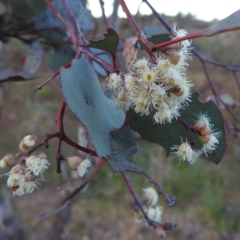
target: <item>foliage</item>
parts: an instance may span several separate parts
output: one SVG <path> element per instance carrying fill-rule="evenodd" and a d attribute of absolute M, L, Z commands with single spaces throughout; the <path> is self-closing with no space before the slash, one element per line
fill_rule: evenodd
<path fill-rule="evenodd" d="M 84 1 L 39 1 L 35 4 L 27 0 L 14 0 L 9 3 L 5 1 L 1 1 L 5 7 L 1 14 L 1 43 L 6 44 L 13 38 L 17 39 L 30 46 L 22 70 L 1 68 L 0 84 L 12 81 L 24 81 L 37 78 L 34 75 L 43 62 L 44 54 L 48 55 L 44 63 L 53 69 L 55 73 L 46 83 L 42 83 L 36 90 L 40 90 L 43 86 L 57 76 L 63 100 L 56 118 L 57 126 L 57 132 L 49 134 L 38 142 L 34 135 L 28 135 L 20 141 L 20 153 L 6 155 L 0 162 L 1 167 L 11 167 L 7 183 L 14 194 L 20 196 L 32 192 L 37 186 L 37 182 L 33 180 L 36 175 L 41 175 L 47 169 L 49 164 L 45 154 L 31 155 L 42 146 L 48 146 L 48 142 L 55 138 L 59 139 L 56 151 L 57 172 L 61 174 L 61 166 L 65 160 L 74 171 L 85 173 L 91 165 L 89 158 L 84 159 L 80 156 L 67 156 L 62 149 L 63 142 L 72 147 L 99 159 L 95 164 L 95 169 L 85 182 L 71 191 L 60 208 L 52 212 L 42 214 L 40 219 L 45 219 L 61 212 L 84 187 L 88 187 L 101 167 L 107 162 L 114 173 L 121 173 L 128 189 L 134 199 L 137 208 L 149 225 L 162 230 L 171 230 L 176 224 L 157 221 L 150 214 L 150 208 L 143 207 L 144 200 L 140 201 L 134 191 L 126 172 L 134 172 L 144 175 L 156 188 L 170 206 L 174 205 L 175 197 L 165 193 L 160 184 L 143 168 L 132 162 L 132 157 L 138 150 L 136 141 L 141 138 L 149 142 L 158 144 L 164 147 L 168 155 L 173 155 L 183 161 L 194 163 L 201 154 L 210 159 L 217 164 L 221 161 L 227 146 L 226 139 L 225 122 L 231 134 L 233 128 L 222 115 L 220 107 L 225 107 L 236 122 L 240 122 L 232 108 L 234 104 L 226 102 L 217 92 L 206 66 L 206 62 L 220 66 L 234 73 L 234 77 L 238 81 L 236 72 L 240 71 L 240 67 L 221 63 L 203 57 L 199 52 L 190 48 L 190 39 L 202 37 L 208 37 L 221 33 L 240 29 L 239 20 L 240 10 L 225 19 L 207 28 L 192 34 L 187 34 L 186 30 L 180 30 L 171 26 L 153 8 L 153 12 L 165 27 L 150 27 L 142 30 L 135 21 L 128 9 L 124 0 L 119 1 L 134 31 L 135 37 L 130 39 L 121 39 L 119 33 L 110 27 L 103 11 L 103 18 L 106 24 L 106 31 L 103 38 L 91 39 L 87 40 L 86 35 L 92 28 L 92 18 L 90 12 L 86 7 Z M 204 103 L 199 100 L 199 93 L 193 89 L 193 85 L 187 78 L 186 71 L 191 52 L 199 58 L 210 87 L 213 93 L 214 99 Z M 87 130 L 88 146 L 82 146 L 66 135 L 64 119 L 66 107 L 73 113 Z M 105 79 L 106 92 L 103 91 L 99 80 L 104 75 Z M 148 56 L 137 60 L 137 54 Z M 136 139 L 133 130 L 139 134 Z M 49 48 L 53 53 L 49 56 Z M 160 51 L 160 57 L 155 53 Z M 174 37 L 169 40 L 170 34 Z M 145 0 L 147 4 L 151 8 L 150 4 Z"/>

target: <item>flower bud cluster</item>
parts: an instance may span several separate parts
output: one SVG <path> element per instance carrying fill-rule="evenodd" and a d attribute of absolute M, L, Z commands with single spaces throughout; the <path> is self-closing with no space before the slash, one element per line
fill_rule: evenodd
<path fill-rule="evenodd" d="M 160 223 L 161 223 L 161 221 L 163 209 L 160 205 L 157 205 L 158 199 L 158 195 L 155 189 L 151 187 L 149 187 L 144 189 L 143 190 L 144 193 L 143 198 L 144 210 L 149 218 L 153 221 Z M 146 220 L 143 217 L 143 216 L 137 213 L 135 215 L 135 219 L 137 223 L 146 224 Z"/>
<path fill-rule="evenodd" d="M 194 85 L 187 80 L 185 72 L 188 65 L 186 61 L 190 58 L 190 41 L 186 40 L 178 44 L 178 49 L 173 49 L 169 48 L 166 52 L 159 57 L 156 64 L 151 64 L 149 60 L 144 58 L 137 60 L 129 73 L 117 75 L 116 73 L 110 74 L 110 76 L 106 79 L 107 87 L 115 90 L 115 100 L 117 104 L 117 107 L 126 110 L 131 107 L 134 111 L 143 115 L 149 115 L 151 111 L 155 113 L 153 117 L 156 123 L 160 123 L 171 122 L 172 119 L 179 116 L 179 110 L 185 106 L 190 99 L 191 95 L 191 86 Z M 173 32 L 177 38 L 187 34 L 186 30 L 177 30 L 174 27 Z"/>
<path fill-rule="evenodd" d="M 37 181 L 32 180 L 34 177 L 40 175 L 47 169 L 50 164 L 46 158 L 46 154 L 42 153 L 37 156 L 32 156 L 26 157 L 28 151 L 35 145 L 37 140 L 36 136 L 32 135 L 28 135 L 21 140 L 19 147 L 22 153 L 16 154 L 9 154 L 4 157 L 0 162 L 0 167 L 4 168 L 7 167 L 12 167 L 9 173 L 7 173 L 8 176 L 7 185 L 13 192 L 14 197 L 16 195 L 21 196 L 30 193 L 32 193 L 37 186 Z"/>

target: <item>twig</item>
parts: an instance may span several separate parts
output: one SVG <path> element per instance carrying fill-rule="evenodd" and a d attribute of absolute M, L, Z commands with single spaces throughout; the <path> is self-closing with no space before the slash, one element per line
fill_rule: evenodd
<path fill-rule="evenodd" d="M 147 40 L 144 33 L 138 25 L 137 23 L 131 14 L 124 0 L 119 0 L 120 5 L 121 3 L 122 8 L 126 15 L 130 23 L 133 28 L 134 31 L 140 42 L 141 42 L 150 58 L 154 61 L 153 62 L 157 63 L 157 59 L 155 55 L 152 51 L 154 45 Z"/>
<path fill-rule="evenodd" d="M 109 27 L 110 26 L 107 18 L 105 12 L 104 4 L 105 4 L 103 0 L 99 0 L 99 1 L 101 8 L 103 19 L 106 26 Z"/>
<path fill-rule="evenodd" d="M 64 6 L 69 18 L 76 33 L 77 39 L 77 46 L 79 46 L 81 44 L 86 44 L 87 42 L 79 26 L 79 24 L 76 20 L 76 18 L 75 18 L 73 13 L 67 1 L 68 0 L 62 0 L 62 2 Z"/>
<path fill-rule="evenodd" d="M 188 124 L 179 117 L 177 119 L 186 129 L 188 136 L 188 142 L 192 145 L 196 144 L 195 143 L 194 139 L 192 138 L 191 131 L 191 125 Z"/>
<path fill-rule="evenodd" d="M 50 8 L 53 12 L 66 27 L 68 31 L 73 43 L 76 48 L 78 47 L 77 40 L 72 29 L 72 27 L 60 14 L 54 6 L 50 1 L 51 0 L 45 0 L 45 1 Z"/>

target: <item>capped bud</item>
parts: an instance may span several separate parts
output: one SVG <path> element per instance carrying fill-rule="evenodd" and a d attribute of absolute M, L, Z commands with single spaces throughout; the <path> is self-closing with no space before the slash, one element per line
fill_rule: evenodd
<path fill-rule="evenodd" d="M 25 153 L 29 151 L 36 143 L 37 139 L 35 135 L 28 135 L 24 137 L 21 141 L 19 145 L 20 150 Z"/>
<path fill-rule="evenodd" d="M 167 51 L 166 50 L 165 55 L 171 64 L 176 65 L 177 65 L 180 59 L 180 54 L 178 52 L 174 51 Z"/>
<path fill-rule="evenodd" d="M 2 168 L 14 166 L 17 163 L 18 159 L 18 154 L 9 154 L 5 156 L 4 155 L 3 159 L 0 160 L 0 167 Z"/>
<path fill-rule="evenodd" d="M 192 128 L 194 131 L 195 132 L 196 132 L 198 136 L 203 137 L 209 136 L 211 133 L 210 129 L 208 129 L 206 121 L 202 119 L 199 120 L 194 124 Z"/>
<path fill-rule="evenodd" d="M 71 156 L 73 157 L 69 157 L 65 159 L 67 160 L 69 165 L 72 169 L 77 170 L 78 167 L 83 160 L 78 156 Z"/>
<path fill-rule="evenodd" d="M 125 88 L 122 88 L 120 92 L 118 94 L 117 99 L 120 101 L 125 101 L 126 97 L 126 92 Z"/>
<path fill-rule="evenodd" d="M 181 87 L 182 86 L 177 85 L 167 91 L 170 93 L 176 94 L 175 95 L 180 97 L 181 96 L 182 96 L 184 92 L 183 91 Z"/>
<path fill-rule="evenodd" d="M 45 156 L 43 157 L 31 156 L 26 159 L 26 161 L 27 169 L 31 172 L 36 176 L 43 173 L 48 167 L 50 164 L 48 160 L 47 161 Z"/>

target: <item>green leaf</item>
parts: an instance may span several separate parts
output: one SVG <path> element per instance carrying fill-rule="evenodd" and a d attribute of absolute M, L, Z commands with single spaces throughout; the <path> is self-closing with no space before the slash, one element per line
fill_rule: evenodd
<path fill-rule="evenodd" d="M 57 71 L 63 66 L 70 62 L 75 57 L 76 53 L 72 48 L 71 45 L 65 44 L 62 44 L 54 46 L 54 53 L 47 58 L 45 62 L 46 65 L 53 69 L 53 71 Z"/>
<path fill-rule="evenodd" d="M 47 5 L 44 0 L 25 0 L 25 2 L 32 11 L 36 14 L 38 14 L 45 11 L 47 7 Z"/>
<path fill-rule="evenodd" d="M 82 57 L 81 59 L 73 59 L 71 68 L 61 68 L 60 73 L 60 82 L 62 93 L 68 107 L 79 119 L 87 129 L 90 135 L 92 143 L 100 157 L 105 157 L 113 153 L 110 133 L 112 130 L 120 128 L 123 124 L 125 117 L 124 111 L 115 108 L 112 101 L 105 96 L 102 90 L 96 74 L 86 58 Z"/>
<path fill-rule="evenodd" d="M 119 43 L 119 36 L 117 32 L 113 29 L 111 28 L 107 28 L 107 32 L 105 33 L 104 34 L 104 38 L 97 39 L 91 40 L 89 40 L 89 44 L 85 45 L 83 45 L 81 46 L 95 48 L 105 51 L 106 51 L 113 54 L 116 53 L 117 48 Z"/>
<path fill-rule="evenodd" d="M 154 112 L 147 116 L 141 116 L 130 109 L 130 126 L 133 130 L 138 132 L 142 138 L 150 142 L 156 143 L 162 146 L 166 149 L 168 156 L 171 152 L 171 147 L 174 145 L 180 145 L 183 139 L 184 142 L 187 138 L 187 132 L 183 125 L 178 121 L 174 119 L 171 123 L 163 124 L 155 124 L 153 118 Z M 197 119 L 196 115 L 200 113 L 204 114 L 206 113 L 210 117 L 216 131 L 221 131 L 221 136 L 219 139 L 219 143 L 216 149 L 213 153 L 207 156 L 216 164 L 220 162 L 225 152 L 227 144 L 226 139 L 225 127 L 223 118 L 221 112 L 215 104 L 215 103 L 211 101 L 204 103 L 199 100 L 199 93 L 194 92 L 192 96 L 192 101 L 184 109 L 180 111 L 180 118 L 189 125 L 193 125 Z M 203 147 L 194 133 L 191 133 L 196 143 L 197 144 L 192 147 L 199 150 Z"/>
<path fill-rule="evenodd" d="M 12 1 L 6 0 L 1 0 L 1 2 L 3 2 L 7 8 L 11 9 L 11 17 L 16 20 L 20 20 L 24 21 L 27 20 L 35 15 L 34 11 L 25 3 L 25 0 L 10 0 Z"/>
<path fill-rule="evenodd" d="M 43 59 L 43 54 L 44 54 L 41 43 L 38 41 L 36 41 L 32 43 L 30 49 L 26 58 L 25 65 L 24 63 L 23 70 L 28 72 L 32 74 L 33 74 L 37 71 L 41 64 Z"/>
<path fill-rule="evenodd" d="M 145 175 L 146 178 L 157 187 L 158 191 L 162 194 L 169 205 L 170 206 L 174 205 L 175 199 L 175 197 L 170 195 L 166 194 L 159 183 L 158 183 L 144 170 L 140 167 L 130 162 L 127 157 L 128 157 L 135 153 L 136 149 L 135 146 L 132 146 L 132 147 L 124 151 L 117 154 L 112 155 L 107 157 L 106 160 L 111 168 L 115 173 L 128 171 L 129 172 L 134 172 L 136 173 Z"/>

